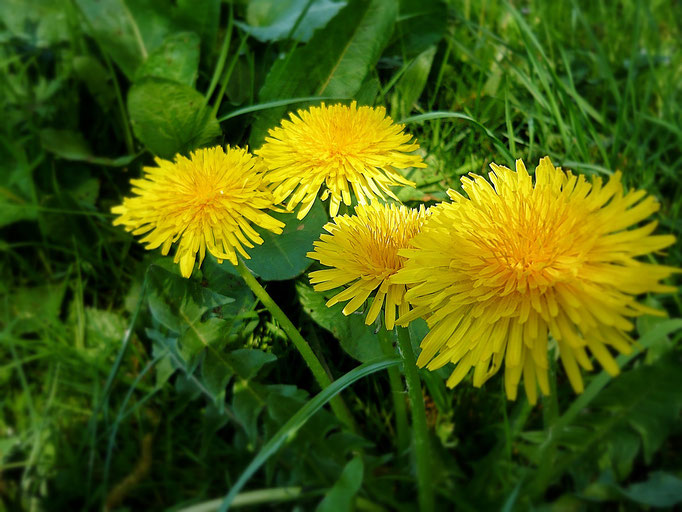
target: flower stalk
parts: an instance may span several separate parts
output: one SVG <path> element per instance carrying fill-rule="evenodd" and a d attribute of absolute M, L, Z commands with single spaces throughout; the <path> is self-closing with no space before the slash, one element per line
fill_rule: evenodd
<path fill-rule="evenodd" d="M 406 404 L 404 396 L 405 392 L 399 369 L 395 367 L 387 368 L 393 404 L 393 409 L 395 416 L 397 444 L 397 450 L 399 454 L 409 447 L 409 429 L 408 425 Z M 381 328 L 378 333 L 378 338 L 384 355 L 389 356 L 395 355 L 392 339 L 391 332 Z"/>
<path fill-rule="evenodd" d="M 398 344 L 403 362 L 403 371 L 406 379 L 412 414 L 412 420 L 417 476 L 419 511 L 424 512 L 430 512 L 434 510 L 434 495 L 430 465 L 431 460 L 426 419 L 425 404 L 417 369 L 415 357 L 412 347 L 408 327 L 398 327 Z"/>
<path fill-rule="evenodd" d="M 245 265 L 240 258 L 236 269 L 244 281 L 256 296 L 278 322 L 303 358 L 319 385 L 323 389 L 329 386 L 332 381 L 319 360 L 312 350 L 310 346 L 286 315 L 279 307 Z M 354 419 L 342 398 L 336 395 L 330 402 L 332 410 L 336 417 L 353 431 L 357 431 Z"/>

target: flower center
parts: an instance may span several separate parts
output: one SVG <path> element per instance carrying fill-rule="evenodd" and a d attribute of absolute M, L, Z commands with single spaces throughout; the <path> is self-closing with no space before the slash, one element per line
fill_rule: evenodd
<path fill-rule="evenodd" d="M 495 235 L 483 241 L 489 255 L 487 263 L 501 279 L 497 282 L 500 287 L 508 291 L 514 289 L 522 293 L 530 289 L 542 289 L 576 275 L 582 259 L 580 251 L 584 248 L 580 242 L 584 240 L 582 227 L 578 225 L 579 216 L 571 214 L 564 205 L 556 204 L 549 209 L 533 203 L 532 198 L 527 201 L 520 201 L 514 209 L 503 209 L 500 216 L 495 215 L 488 219 L 490 224 L 487 229 Z"/>

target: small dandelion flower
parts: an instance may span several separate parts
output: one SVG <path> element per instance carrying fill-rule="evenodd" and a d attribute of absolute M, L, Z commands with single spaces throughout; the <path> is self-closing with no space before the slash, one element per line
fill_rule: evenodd
<path fill-rule="evenodd" d="M 357 107 L 356 102 L 352 102 L 350 106 L 339 104 L 331 106 L 322 105 L 290 114 L 291 121 L 283 120 L 281 126 L 270 130 L 265 144 L 256 153 L 266 161 L 269 169 L 266 178 L 274 187 L 276 201 L 281 202 L 288 198 L 287 209 L 292 210 L 301 203 L 298 219 L 305 217 L 314 203 L 321 188 L 325 187 L 321 200 L 330 199 L 330 216 L 337 216 L 341 202 L 351 205 L 351 188 L 359 204 L 366 204 L 373 198 L 396 198 L 388 187 L 395 185 L 415 185 L 398 173 L 397 169 L 412 167 L 426 167 L 419 155 L 409 154 L 419 148 L 418 144 L 411 141 L 411 135 L 404 133 L 404 126 L 393 123 L 383 107 L 373 108 L 366 106 Z"/>
<path fill-rule="evenodd" d="M 392 283 L 410 285 L 406 298 L 414 309 L 398 320 L 401 324 L 424 315 L 431 330 L 422 341 L 418 364 L 434 370 L 452 361 L 457 366 L 446 384 L 454 388 L 473 367 L 473 384 L 478 387 L 499 370 L 504 359 L 506 395 L 513 401 L 522 375 L 529 402 L 536 403 L 538 385 L 543 394 L 549 394 L 548 367 L 548 335 L 554 339 L 571 385 L 577 393 L 584 389 L 580 369 L 593 370 L 588 350 L 609 374 L 616 375 L 620 370 L 608 347 L 628 354 L 632 341 L 627 332 L 634 328 L 630 319 L 639 315 L 661 313 L 636 302 L 637 295 L 649 292 L 673 292 L 676 288 L 659 283 L 677 269 L 638 261 L 636 257 L 658 251 L 674 243 L 672 235 L 653 235 L 656 221 L 629 230 L 658 210 L 658 202 L 644 191 L 623 191 L 620 173 L 615 173 L 604 185 L 599 177 L 591 181 L 554 167 L 546 157 L 535 170 L 535 184 L 520 159 L 514 171 L 492 163 L 491 184 L 479 175 L 461 179 L 468 199 L 452 190 L 448 192 L 453 202 L 436 205 L 420 234 L 413 239 L 411 248 L 399 252 L 408 259 Z"/>
<path fill-rule="evenodd" d="M 391 284 L 389 279 L 401 268 L 405 259 L 397 254 L 400 249 L 408 247 L 408 243 L 419 231 L 428 213 L 422 206 L 419 210 L 377 203 L 357 206 L 353 216 L 344 215 L 336 217 L 324 227 L 329 234 L 322 234 L 313 251 L 308 253 L 308 257 L 317 260 L 322 264 L 333 268 L 310 272 L 310 279 L 316 291 L 325 291 L 343 286 L 350 285 L 328 301 L 328 308 L 339 302 L 349 301 L 343 310 L 344 315 L 351 314 L 363 305 L 376 289 L 373 301 L 365 320 L 368 325 L 376 320 L 385 301 L 385 326 L 389 330 L 394 328 L 396 306 L 401 316 L 409 312 L 409 304 L 404 300 L 405 286 L 401 284 Z"/>
<path fill-rule="evenodd" d="M 243 247 L 251 248 L 263 242 L 262 237 L 252 228 L 251 223 L 278 234 L 282 232 L 284 224 L 261 211 L 274 207 L 273 195 L 263 184 L 264 164 L 244 149 L 215 147 L 194 151 L 189 158 L 177 155 L 174 162 L 156 158 L 157 167 L 144 167 L 144 178 L 131 180 L 133 197 L 125 197 L 122 204 L 111 209 L 117 216 L 113 224 L 123 226 L 135 235 L 146 235 L 140 240 L 149 250 L 161 247 L 162 254 L 167 255 L 173 243 L 179 242 L 174 261 L 179 264 L 183 277 L 190 277 L 198 252 L 200 266 L 207 250 L 220 261 L 227 260 L 237 265 L 237 251 L 245 258 L 250 258 Z"/>

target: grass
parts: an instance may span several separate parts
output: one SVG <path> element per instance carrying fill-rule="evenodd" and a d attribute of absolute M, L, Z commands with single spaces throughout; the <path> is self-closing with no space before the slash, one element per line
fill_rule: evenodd
<path fill-rule="evenodd" d="M 226 379 L 207 370 L 207 355 L 188 354 L 183 333 L 172 331 L 149 305 L 179 309 L 148 280 L 150 264 L 165 265 L 111 223 L 110 208 L 129 192 L 129 179 L 154 160 L 127 104 L 128 91 L 142 83 L 125 66 L 127 28 L 135 27 L 149 56 L 167 34 L 194 31 L 201 42 L 196 72 L 185 77 L 187 87 L 200 92 L 220 123 L 212 142 L 245 145 L 264 117 L 306 103 L 318 91 L 305 89 L 305 73 L 295 96 L 265 97 L 262 89 L 274 64 L 307 65 L 295 54 L 305 45 L 288 37 L 263 42 L 245 35 L 243 22 L 258 19 L 245 5 L 207 2 L 201 9 L 180 1 L 161 9 L 152 2 L 126 2 L 129 18 L 120 18 L 119 47 L 101 34 L 95 3 L 76 0 L 63 9 L 32 0 L 29 7 L 11 2 L 0 8 L 0 288 L 0 501 L 2 510 L 180 509 L 203 503 L 213 511 L 257 454 L 318 389 L 280 327 L 248 291 L 217 271 L 203 273 L 210 289 L 237 298 L 234 304 L 214 306 L 230 324 L 215 349 L 223 354 L 246 347 L 273 360 Z M 545 154 L 557 165 L 600 177 L 620 170 L 628 186 L 646 189 L 661 200 L 660 231 L 682 236 L 679 169 L 682 164 L 682 54 L 678 4 L 664 1 L 578 2 L 402 1 L 395 25 L 377 51 L 377 63 L 361 69 L 362 83 L 352 92 L 333 82 L 323 96 L 354 96 L 362 102 L 386 106 L 394 118 L 408 120 L 430 167 L 412 174 L 418 189 L 400 193 L 405 202 L 437 201 L 468 172 L 485 173 L 490 162 L 509 165 L 522 157 L 530 169 Z M 607 386 L 606 376 L 595 373 L 579 403 L 569 390 L 562 368 L 553 368 L 553 395 L 533 409 L 523 400 L 506 402 L 500 376 L 479 390 L 465 382 L 454 391 L 445 388 L 442 372 L 421 372 L 434 457 L 432 468 L 439 506 L 464 510 L 597 509 L 608 506 L 630 509 L 657 504 L 665 492 L 682 502 L 679 407 L 682 391 L 674 370 L 679 367 L 681 304 L 679 294 L 646 298 L 666 310 L 671 320 L 639 319 L 636 336 L 648 350 L 626 363 L 624 375 Z M 234 504 L 253 502 L 262 509 L 315 508 L 326 494 L 328 511 L 352 502 L 358 510 L 416 510 L 414 461 L 407 450 L 396 450 L 394 408 L 387 372 L 357 381 L 342 393 L 360 427 L 360 435 L 347 432 L 325 408 L 313 416 L 256 472 Z M 311 315 L 299 288 L 308 282 L 304 276 L 267 284 L 267 289 L 337 378 L 356 368 L 359 349 L 351 340 L 365 334 L 351 326 L 342 344 Z M 663 264 L 682 266 L 679 243 L 655 259 Z M 361 459 L 360 483 L 340 477 L 355 456 Z M 557 468 L 547 481 L 538 468 Z M 298 24 L 319 22 L 301 15 Z M 328 33 L 336 45 L 342 32 Z M 296 97 L 303 103 L 277 103 Z"/>

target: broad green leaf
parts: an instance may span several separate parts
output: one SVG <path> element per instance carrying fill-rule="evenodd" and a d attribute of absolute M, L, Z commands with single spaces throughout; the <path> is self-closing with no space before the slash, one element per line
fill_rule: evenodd
<path fill-rule="evenodd" d="M 442 0 L 399 0 L 399 14 L 391 44 L 387 51 L 388 55 L 398 55 L 411 58 L 427 50 L 430 46 L 437 45 L 444 37 L 446 32 L 448 15 L 447 6 Z"/>
<path fill-rule="evenodd" d="M 305 312 L 318 324 L 333 334 L 347 353 L 359 361 L 364 362 L 380 357 L 383 353 L 373 326 L 364 325 L 364 315 L 360 314 L 343 315 L 342 311 L 345 304 L 337 304 L 329 308 L 325 305 L 327 300 L 323 294 L 316 291 L 311 287 L 298 282 L 297 289 L 299 299 Z"/>
<path fill-rule="evenodd" d="M 642 505 L 647 505 L 653 507 L 672 507 L 682 503 L 682 480 L 673 474 L 661 471 L 656 471 L 651 473 L 646 481 L 632 484 L 624 489 L 619 489 L 621 493 L 631 500 Z"/>
<path fill-rule="evenodd" d="M 276 41 L 286 39 L 295 27 L 291 38 L 296 40 L 306 42 L 312 37 L 314 31 L 324 26 L 346 5 L 346 1 L 326 0 L 275 0 L 253 0 L 248 4 L 246 17 L 247 23 L 236 23 L 240 28 L 255 38 L 263 42 Z"/>
<path fill-rule="evenodd" d="M 170 35 L 164 39 L 162 45 L 149 55 L 137 70 L 135 74 L 135 81 L 148 77 L 166 79 L 189 86 L 194 86 L 198 74 L 200 41 L 198 36 L 192 32 L 181 32 Z"/>
<path fill-rule="evenodd" d="M 25 201 L 11 192 L 10 190 L 0 186 L 0 227 L 24 220 L 35 220 L 37 217 L 37 211 L 35 206 Z"/>
<path fill-rule="evenodd" d="M 215 51 L 216 39 L 220 22 L 220 16 L 221 0 L 204 0 L 200 2 L 193 0 L 177 0 L 177 6 L 176 17 L 182 25 L 183 28 L 194 32 L 200 36 L 204 56 Z"/>
<path fill-rule="evenodd" d="M 181 20 L 176 19 L 175 11 L 172 7 L 173 2 L 166 0 L 124 0 L 139 30 L 140 35 L 146 51 L 145 58 L 158 48 L 169 34 L 182 31 L 180 27 Z"/>
<path fill-rule="evenodd" d="M 12 36 L 24 40 L 37 47 L 46 47 L 69 39 L 69 5 L 65 6 L 53 0 L 3 0 L 0 4 L 0 21 Z"/>
<path fill-rule="evenodd" d="M 90 55 L 76 56 L 73 60 L 73 67 L 75 75 L 85 84 L 90 94 L 99 104 L 103 111 L 108 112 L 115 106 L 115 91 L 112 85 L 111 79 L 111 75 L 97 59 Z"/>
<path fill-rule="evenodd" d="M 328 492 L 316 509 L 317 512 L 349 512 L 353 510 L 352 504 L 354 497 L 361 487 L 363 479 L 364 467 L 361 456 L 356 456 L 345 466 L 338 481 L 334 485 Z"/>
<path fill-rule="evenodd" d="M 264 243 L 247 250 L 252 259 L 244 260 L 245 265 L 264 280 L 284 280 L 291 279 L 301 274 L 312 264 L 312 260 L 306 257 L 306 253 L 313 249 L 313 242 L 318 239 L 327 220 L 326 213 L 318 200 L 304 219 L 298 221 L 294 213 L 276 214 L 270 214 L 285 223 L 282 234 L 277 235 L 263 229 L 255 228 L 263 238 Z M 222 265 L 229 265 L 228 261 Z"/>
<path fill-rule="evenodd" d="M 280 428 L 277 432 L 261 449 L 230 490 L 224 499 L 219 509 L 220 512 L 226 512 L 239 492 L 252 476 L 279 448 L 287 439 L 291 439 L 300 428 L 322 407 L 341 391 L 355 382 L 375 372 L 400 364 L 400 358 L 383 358 L 381 359 L 363 364 L 333 382 L 326 388 L 309 401 Z"/>
<path fill-rule="evenodd" d="M 187 327 L 197 323 L 205 312 L 213 308 L 232 302 L 233 299 L 219 294 L 212 291 L 193 280 L 184 278 L 164 268 L 159 264 L 153 264 L 148 271 L 148 277 L 150 288 L 148 296 L 148 302 L 152 314 L 157 321 L 169 329 L 177 333 L 183 333 Z"/>
<path fill-rule="evenodd" d="M 129 165 L 138 155 L 127 155 L 116 158 L 100 157 L 94 155 L 88 143 L 83 136 L 82 133 L 69 130 L 59 130 L 48 128 L 40 131 L 40 136 L 41 144 L 45 150 L 67 160 L 80 161 L 98 165 L 117 167 Z"/>
<path fill-rule="evenodd" d="M 148 52 L 138 25 L 124 0 L 75 0 L 86 22 L 86 28 L 119 67 L 128 78 L 132 79 L 137 68 L 147 56 Z"/>
<path fill-rule="evenodd" d="M 316 32 L 308 44 L 293 51 L 291 55 L 275 62 L 259 94 L 259 101 L 266 102 L 279 99 L 316 95 L 352 97 L 358 92 L 365 78 L 375 65 L 391 34 L 397 14 L 397 3 L 393 0 L 352 0 L 323 30 Z M 250 141 L 251 147 L 258 147 L 264 139 L 268 129 L 278 124 L 286 111 L 283 107 L 260 113 L 253 126 Z"/>
<path fill-rule="evenodd" d="M 212 141 L 221 133 L 219 125 L 208 109 L 202 107 L 204 99 L 200 93 L 188 86 L 163 79 L 147 78 L 133 85 L 128 94 L 128 109 L 133 129 L 136 135 L 153 154 L 169 159 L 178 153 L 185 154 Z"/>

